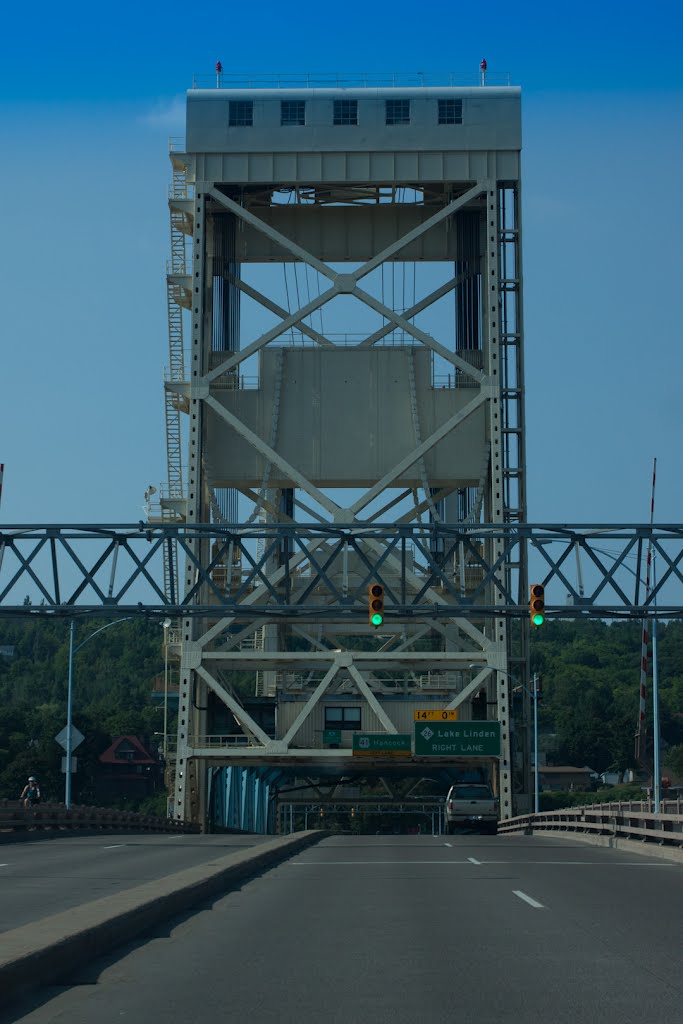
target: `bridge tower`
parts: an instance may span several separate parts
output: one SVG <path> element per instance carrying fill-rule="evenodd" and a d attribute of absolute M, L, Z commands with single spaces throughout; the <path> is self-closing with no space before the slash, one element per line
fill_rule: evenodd
<path fill-rule="evenodd" d="M 458 708 L 464 720 L 473 717 L 474 702 L 501 725 L 502 746 L 498 782 L 503 817 L 511 815 L 521 754 L 511 726 L 511 689 L 526 676 L 526 624 L 507 624 L 504 592 L 526 602 L 526 565 L 506 563 L 498 540 L 486 540 L 487 551 L 459 550 L 446 567 L 463 592 L 475 592 L 482 580 L 481 560 L 494 565 L 501 587 L 488 586 L 480 602 L 500 608 L 500 614 L 464 616 L 441 589 L 427 585 L 421 552 L 438 557 L 441 525 L 521 522 L 526 518 L 525 491 L 520 185 L 520 93 L 518 88 L 488 80 L 474 85 L 393 81 L 337 85 L 267 84 L 191 89 L 187 95 L 186 143 L 173 149 L 174 187 L 171 199 L 173 262 L 169 279 L 170 306 L 185 308 L 187 350 L 167 384 L 167 408 L 185 416 L 188 455 L 185 473 L 176 468 L 166 514 L 193 523 L 266 524 L 277 541 L 260 541 L 248 557 L 259 568 L 257 587 L 242 588 L 245 552 L 208 550 L 197 540 L 196 559 L 210 568 L 213 585 L 253 610 L 253 615 L 182 620 L 174 647 L 181 660 L 175 815 L 200 821 L 206 814 L 208 770 L 222 765 L 268 771 L 268 782 L 295 765 L 310 775 L 350 758 L 353 732 L 410 733 L 415 707 Z M 379 628 L 349 617 L 319 582 L 320 574 L 343 589 L 399 575 L 424 604 L 425 616 L 387 617 Z M 355 539 L 351 553 L 296 536 L 301 523 L 344 526 Z M 398 553 L 365 528 L 378 523 L 409 524 L 424 541 Z M 283 620 L 262 613 L 269 595 L 286 580 L 302 611 Z M 184 567 L 186 594 L 196 585 L 196 563 Z M 314 620 L 305 610 L 314 604 L 324 611 Z M 177 454 L 179 430 L 174 427 L 171 446 Z"/>

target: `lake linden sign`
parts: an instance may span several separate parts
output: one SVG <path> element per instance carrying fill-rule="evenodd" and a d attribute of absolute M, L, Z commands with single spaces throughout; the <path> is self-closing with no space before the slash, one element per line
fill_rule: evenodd
<path fill-rule="evenodd" d="M 415 722 L 415 755 L 420 756 L 444 755 L 465 757 L 482 756 L 495 757 L 500 756 L 500 723 L 495 721 L 451 722 L 430 721 L 432 722 Z"/>

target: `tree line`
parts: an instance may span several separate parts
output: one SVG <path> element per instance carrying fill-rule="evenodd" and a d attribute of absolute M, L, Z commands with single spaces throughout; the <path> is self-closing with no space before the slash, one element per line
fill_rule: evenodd
<path fill-rule="evenodd" d="M 539 745 L 549 764 L 568 764 L 618 772 L 637 767 L 634 757 L 634 735 L 638 712 L 642 626 L 636 621 L 547 620 L 543 627 L 534 631 L 531 642 L 531 670 L 537 673 L 542 693 L 539 708 Z M 0 798 L 17 799 L 29 773 L 37 775 L 48 798 L 62 800 L 65 780 L 60 768 L 63 751 L 53 739 L 65 725 L 70 627 L 66 620 L 33 616 L 0 620 Z M 73 722 L 86 737 L 77 752 L 79 763 L 74 782 L 74 801 L 85 804 L 94 800 L 94 778 L 99 756 L 119 734 L 135 734 L 156 750 L 163 727 L 163 707 L 152 700 L 153 680 L 164 673 L 163 633 L 158 623 L 137 617 L 106 629 L 74 655 Z M 683 622 L 658 624 L 658 652 L 663 760 L 673 774 L 683 777 Z M 76 646 L 108 620 L 88 619 L 77 622 L 75 638 Z M 251 684 L 245 675 L 239 688 L 246 695 Z M 648 735 L 652 736 L 650 700 Z"/>

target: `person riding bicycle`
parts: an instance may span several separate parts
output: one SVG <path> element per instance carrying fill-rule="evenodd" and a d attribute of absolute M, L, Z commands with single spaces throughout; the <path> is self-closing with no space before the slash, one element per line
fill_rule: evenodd
<path fill-rule="evenodd" d="M 36 779 L 34 776 L 30 776 L 27 784 L 22 791 L 20 798 L 23 802 L 24 807 L 28 808 L 41 802 L 41 793 Z"/>

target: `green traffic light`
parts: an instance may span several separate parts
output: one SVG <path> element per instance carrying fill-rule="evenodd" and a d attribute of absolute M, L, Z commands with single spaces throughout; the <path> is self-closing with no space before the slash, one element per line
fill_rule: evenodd
<path fill-rule="evenodd" d="M 380 614 L 374 613 L 371 618 L 371 622 L 373 626 L 380 626 L 383 622 L 383 616 Z"/>
<path fill-rule="evenodd" d="M 538 626 L 542 625 L 545 620 L 545 616 L 540 613 L 535 613 L 532 617 L 532 621 L 533 625 Z"/>

